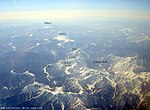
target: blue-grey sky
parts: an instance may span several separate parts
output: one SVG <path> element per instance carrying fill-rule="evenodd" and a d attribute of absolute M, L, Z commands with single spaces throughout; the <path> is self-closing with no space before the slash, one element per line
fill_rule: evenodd
<path fill-rule="evenodd" d="M 0 19 L 27 19 L 47 19 L 51 18 L 56 19 L 66 19 L 84 18 L 82 17 L 87 18 L 91 17 L 96 18 L 112 18 L 135 19 L 150 19 L 150 0 L 0 0 Z"/>
<path fill-rule="evenodd" d="M 144 10 L 149 11 L 150 9 L 150 0 L 0 0 L 0 11 L 6 12 L 7 11 L 26 11 L 31 10 L 29 11 L 42 10 L 135 10 Z"/>

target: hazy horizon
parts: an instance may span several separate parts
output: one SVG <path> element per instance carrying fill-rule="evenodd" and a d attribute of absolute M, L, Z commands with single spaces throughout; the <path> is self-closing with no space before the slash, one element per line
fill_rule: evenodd
<path fill-rule="evenodd" d="M 150 9 L 149 7 L 150 1 L 146 0 L 114 0 L 86 0 L 70 0 L 72 1 L 66 0 L 57 0 L 53 1 L 45 0 L 7 0 L 3 1 L 0 1 L 1 4 L 0 11 L 1 9 L 0 20 L 10 20 L 29 19 L 63 19 L 65 20 L 72 19 L 91 18 L 101 18 L 106 19 L 104 18 L 115 19 L 122 19 L 149 20 L 150 18 Z"/>

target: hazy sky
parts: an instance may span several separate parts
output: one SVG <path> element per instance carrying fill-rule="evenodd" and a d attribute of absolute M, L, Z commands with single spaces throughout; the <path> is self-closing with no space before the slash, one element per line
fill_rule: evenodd
<path fill-rule="evenodd" d="M 66 10 L 150 10 L 150 0 L 0 0 L 0 10 L 3 11 L 14 11 L 31 10 Z"/>
<path fill-rule="evenodd" d="M 41 17 L 37 15 L 39 15 L 48 17 L 48 15 L 46 14 L 48 11 L 51 12 L 51 15 L 56 16 L 60 15 L 60 10 L 62 14 L 62 10 L 64 14 L 65 15 L 73 16 L 71 11 L 76 11 L 74 14 L 75 17 L 78 13 L 78 15 L 83 15 L 83 12 L 86 16 L 87 14 L 87 13 L 92 16 L 94 15 L 105 16 L 103 17 L 110 16 L 118 16 L 122 17 L 123 15 L 127 17 L 130 17 L 131 15 L 131 18 L 135 16 L 135 17 L 140 18 L 142 17 L 147 19 L 150 15 L 150 0 L 0 0 L 0 19 L 13 18 L 20 18 L 29 17 L 32 15 L 33 15 L 36 17 Z M 66 11 L 70 11 L 68 15 L 68 13 L 64 13 Z M 58 15 L 55 14 L 55 12 L 56 10 Z M 116 13 L 120 13 L 121 14 L 116 14 Z M 44 12 L 46 13 L 44 14 L 43 14 Z M 98 12 L 99 10 L 99 14 Z M 22 12 L 22 16 L 21 14 Z"/>

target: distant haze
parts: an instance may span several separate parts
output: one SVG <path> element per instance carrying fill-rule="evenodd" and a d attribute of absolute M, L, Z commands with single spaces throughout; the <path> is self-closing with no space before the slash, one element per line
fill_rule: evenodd
<path fill-rule="evenodd" d="M 111 18 L 111 19 L 115 18 L 132 19 L 136 19 L 149 20 L 150 18 L 150 9 L 149 4 L 150 6 L 150 1 L 148 0 L 3 0 L 1 1 L 0 2 L 0 20 L 19 19 L 50 19 L 48 18 L 55 19 L 74 19 L 72 18 L 79 19 L 88 17 L 91 18 L 97 18 L 95 17 L 104 18 Z"/>

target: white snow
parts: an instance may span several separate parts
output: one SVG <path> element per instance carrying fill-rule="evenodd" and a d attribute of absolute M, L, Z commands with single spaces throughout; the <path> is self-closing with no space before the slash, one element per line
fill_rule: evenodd
<path fill-rule="evenodd" d="M 74 40 L 72 40 L 65 36 L 58 36 L 54 38 L 56 40 L 66 42 L 74 42 Z"/>

